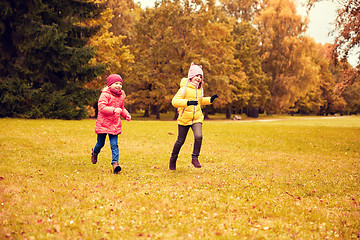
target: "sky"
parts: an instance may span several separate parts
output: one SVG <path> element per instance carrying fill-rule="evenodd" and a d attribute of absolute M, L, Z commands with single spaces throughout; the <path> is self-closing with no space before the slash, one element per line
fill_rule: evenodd
<path fill-rule="evenodd" d="M 330 31 L 334 30 L 334 23 L 336 18 L 337 10 L 340 6 L 338 3 L 327 1 L 316 3 L 315 7 L 310 11 L 309 16 L 309 23 L 306 35 L 312 37 L 315 41 L 315 42 L 323 44 L 328 43 L 334 43 L 335 36 L 328 36 Z M 306 7 L 302 5 L 307 1 L 305 0 L 297 0 L 297 10 L 300 15 L 304 17 L 306 16 Z M 154 7 L 155 0 L 135 0 L 135 2 L 139 2 L 142 8 L 150 7 Z M 360 55 L 360 50 L 359 48 L 349 54 L 351 55 L 348 59 L 349 63 L 353 66 L 357 66 L 357 58 L 355 54 L 356 50 Z"/>

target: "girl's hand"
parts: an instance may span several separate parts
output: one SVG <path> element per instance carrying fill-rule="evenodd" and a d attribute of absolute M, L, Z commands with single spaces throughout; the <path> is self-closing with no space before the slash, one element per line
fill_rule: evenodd
<path fill-rule="evenodd" d="M 198 101 L 187 101 L 187 106 L 193 105 L 197 106 L 195 105 L 198 105 Z"/>
<path fill-rule="evenodd" d="M 218 95 L 216 94 L 212 96 L 211 95 L 211 99 L 210 102 L 213 103 L 213 102 L 217 97 L 218 99 Z"/>
<path fill-rule="evenodd" d="M 114 110 L 114 114 L 119 115 L 121 114 L 122 110 L 121 108 L 115 108 Z"/>
<path fill-rule="evenodd" d="M 130 121 L 131 119 L 131 115 L 127 115 L 125 119 L 127 120 L 125 121 Z"/>

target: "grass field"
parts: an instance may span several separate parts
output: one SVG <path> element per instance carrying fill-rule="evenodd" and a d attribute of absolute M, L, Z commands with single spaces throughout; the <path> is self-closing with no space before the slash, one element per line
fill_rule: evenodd
<path fill-rule="evenodd" d="M 91 148 L 95 145 L 96 137 L 94 130 L 95 120 L 76 121 L 0 119 L 0 239 L 360 239 L 360 117 L 305 118 L 295 117 L 282 120 L 260 121 L 205 121 L 203 125 L 204 140 L 199 160 L 204 167 L 196 169 L 190 164 L 193 138 L 191 131 L 180 153 L 176 171 L 167 170 L 170 153 L 177 136 L 177 125 L 175 121 L 123 121 L 123 133 L 119 137 L 121 174 L 111 174 L 111 152 L 108 141 L 99 156 L 99 162 L 94 166 L 90 160 Z"/>

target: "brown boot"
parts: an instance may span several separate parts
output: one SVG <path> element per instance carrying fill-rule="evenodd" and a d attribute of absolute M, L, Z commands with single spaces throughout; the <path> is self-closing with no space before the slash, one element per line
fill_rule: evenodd
<path fill-rule="evenodd" d="M 194 156 L 192 159 L 192 162 L 191 162 L 194 166 L 196 168 L 201 168 L 201 166 L 200 162 L 199 162 L 197 157 L 195 158 Z"/>
<path fill-rule="evenodd" d="M 91 162 L 94 164 L 98 163 L 97 162 L 97 158 L 98 154 L 96 154 L 92 151 L 94 150 L 92 148 Z"/>
<path fill-rule="evenodd" d="M 119 164 L 117 163 L 119 162 L 113 162 L 112 164 L 113 168 L 113 172 L 114 174 L 118 174 L 121 170 L 121 168 Z"/>
<path fill-rule="evenodd" d="M 176 163 L 177 159 L 178 158 L 170 157 L 169 168 L 171 170 L 176 170 Z"/>

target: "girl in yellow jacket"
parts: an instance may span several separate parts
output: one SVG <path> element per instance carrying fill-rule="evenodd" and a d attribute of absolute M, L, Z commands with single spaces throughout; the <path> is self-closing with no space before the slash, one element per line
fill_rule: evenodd
<path fill-rule="evenodd" d="M 200 168 L 201 166 L 198 159 L 202 143 L 202 123 L 204 119 L 201 109 L 201 105 L 210 105 L 219 96 L 215 95 L 211 97 L 203 97 L 203 74 L 202 67 L 191 62 L 191 66 L 188 72 L 188 78 L 183 78 L 180 84 L 180 88 L 172 100 L 172 105 L 178 109 L 179 116 L 177 120 L 178 126 L 178 137 L 174 145 L 170 159 L 169 168 L 171 170 L 176 170 L 176 162 L 181 148 L 185 141 L 189 129 L 191 128 L 194 134 L 194 144 L 192 156 L 192 163 L 196 168 Z"/>

